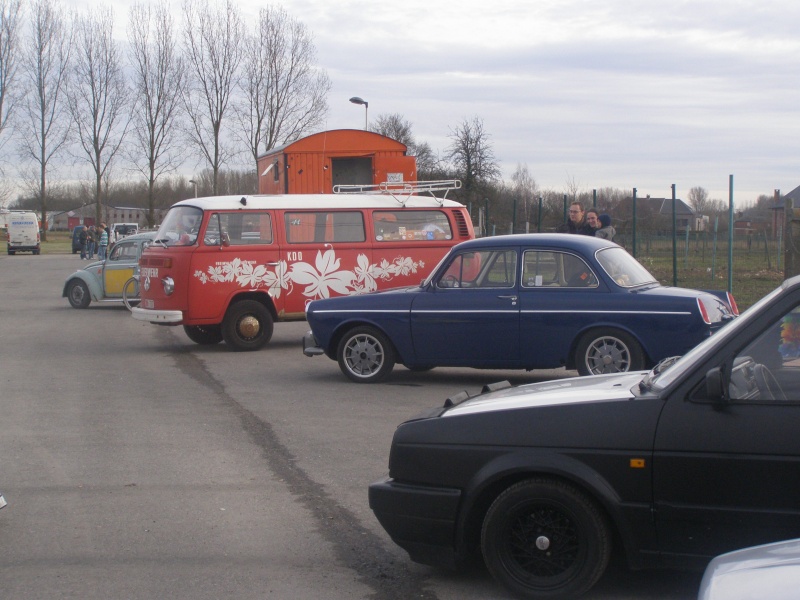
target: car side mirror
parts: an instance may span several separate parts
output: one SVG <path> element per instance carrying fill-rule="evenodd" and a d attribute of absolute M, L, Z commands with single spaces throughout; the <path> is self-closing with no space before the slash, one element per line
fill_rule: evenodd
<path fill-rule="evenodd" d="M 714 402 L 727 403 L 726 385 L 724 375 L 721 367 L 716 367 L 707 371 L 705 379 L 706 394 L 708 399 Z"/>

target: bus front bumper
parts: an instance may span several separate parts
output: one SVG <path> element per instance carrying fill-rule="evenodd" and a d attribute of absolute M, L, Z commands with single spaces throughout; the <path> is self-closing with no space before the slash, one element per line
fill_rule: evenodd
<path fill-rule="evenodd" d="M 172 324 L 176 325 L 183 322 L 183 313 L 179 310 L 159 310 L 147 309 L 139 307 L 133 307 L 131 311 L 133 319 L 150 322 L 156 324 Z"/>

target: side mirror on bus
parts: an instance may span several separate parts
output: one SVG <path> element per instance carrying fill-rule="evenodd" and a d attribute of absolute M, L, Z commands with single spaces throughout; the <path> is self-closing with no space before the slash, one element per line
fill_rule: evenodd
<path fill-rule="evenodd" d="M 229 247 L 230 245 L 230 237 L 228 233 L 224 231 L 221 235 L 221 245 L 224 247 Z"/>

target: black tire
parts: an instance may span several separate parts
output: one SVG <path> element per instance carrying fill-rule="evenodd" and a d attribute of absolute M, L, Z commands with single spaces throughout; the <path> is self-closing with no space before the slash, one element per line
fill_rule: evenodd
<path fill-rule="evenodd" d="M 586 333 L 578 343 L 575 355 L 575 365 L 580 375 L 591 375 L 632 371 L 640 370 L 645 368 L 645 361 L 644 354 L 640 345 L 632 336 L 622 331 L 611 329 L 597 329 Z"/>
<path fill-rule="evenodd" d="M 268 343 L 273 333 L 273 319 L 268 309 L 258 301 L 252 300 L 243 300 L 230 305 L 221 325 L 221 334 L 227 345 L 234 351 L 252 351 L 260 349 Z"/>
<path fill-rule="evenodd" d="M 212 345 L 217 344 L 222 341 L 223 338 L 220 325 L 188 326 L 184 325 L 183 328 L 190 340 L 200 345 Z"/>
<path fill-rule="evenodd" d="M 392 370 L 395 363 L 395 357 L 392 345 L 383 333 L 370 326 L 359 326 L 347 332 L 340 342 L 337 348 L 337 358 L 341 371 L 351 380 L 358 383 L 376 383 L 386 378 Z"/>
<path fill-rule="evenodd" d="M 545 600 L 574 599 L 589 590 L 603 574 L 608 564 L 611 551 L 611 533 L 605 517 L 588 496 L 564 482 L 541 479 L 533 479 L 520 482 L 508 488 L 494 500 L 484 519 L 481 535 L 481 547 L 487 568 L 497 581 L 513 592 L 523 597 Z"/>
<path fill-rule="evenodd" d="M 87 285 L 81 279 L 74 279 L 67 285 L 67 297 L 72 307 L 79 309 L 83 309 L 88 307 L 91 301 L 90 293 Z"/>

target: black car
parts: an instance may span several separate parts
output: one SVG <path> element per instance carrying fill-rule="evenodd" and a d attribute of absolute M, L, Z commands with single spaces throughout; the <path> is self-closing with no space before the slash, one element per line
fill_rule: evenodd
<path fill-rule="evenodd" d="M 447 400 L 444 405 L 399 425 L 392 442 L 388 477 L 369 486 L 370 506 L 389 535 L 418 563 L 455 566 L 480 551 L 491 574 L 510 590 L 529 598 L 573 598 L 589 590 L 605 571 L 613 547 L 618 547 L 631 567 L 703 567 L 715 555 L 743 547 L 800 537 L 800 278 L 795 276 L 681 358 L 666 359 L 652 370 L 577 378 L 513 387 L 499 383 L 471 398 L 464 392 Z"/>

